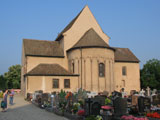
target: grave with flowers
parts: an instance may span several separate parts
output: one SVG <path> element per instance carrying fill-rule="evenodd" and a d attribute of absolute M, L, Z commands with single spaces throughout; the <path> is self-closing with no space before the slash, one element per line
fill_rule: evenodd
<path fill-rule="evenodd" d="M 153 92 L 148 91 L 146 95 L 144 90 L 140 91 L 141 92 L 132 91 L 132 94 L 127 96 L 126 92 L 125 91 L 121 92 L 114 91 L 109 97 L 109 95 L 107 91 L 101 92 L 103 93 L 98 93 L 86 91 L 82 89 L 77 90 L 79 91 L 73 93 L 62 90 L 59 92 L 47 93 L 43 93 L 43 91 L 36 91 L 35 93 L 29 94 L 28 95 L 28 100 L 31 100 L 32 102 L 33 103 L 41 108 L 45 108 L 45 109 L 58 115 L 63 116 L 69 119 L 74 120 L 103 120 L 154 120 L 159 119 L 160 113 L 160 95 L 154 91 L 153 94 L 148 94 Z"/>

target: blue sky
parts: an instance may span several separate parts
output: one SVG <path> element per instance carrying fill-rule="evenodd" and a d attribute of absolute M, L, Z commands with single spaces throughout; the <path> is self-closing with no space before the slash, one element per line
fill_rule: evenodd
<path fill-rule="evenodd" d="M 141 62 L 141 69 L 146 62 L 146 61 L 153 58 L 160 59 L 160 21 L 160 0 L 0 0 L 0 75 L 8 71 L 9 66 L 21 63 L 22 38 L 28 38 L 44 40 L 54 40 L 61 31 L 81 10 L 87 4 L 105 33 L 110 37 L 110 46 L 119 47 L 124 47 L 128 48 L 139 58 Z"/>

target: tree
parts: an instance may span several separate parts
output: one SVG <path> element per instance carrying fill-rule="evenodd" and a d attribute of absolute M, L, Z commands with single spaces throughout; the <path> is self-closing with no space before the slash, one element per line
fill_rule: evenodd
<path fill-rule="evenodd" d="M 0 90 L 4 90 L 6 87 L 6 82 L 3 75 L 0 75 Z"/>
<path fill-rule="evenodd" d="M 6 81 L 6 85 L 8 89 L 14 88 L 15 89 L 19 89 L 20 87 L 21 72 L 21 66 L 19 65 L 14 65 L 10 67 L 9 66 L 9 71 L 8 72 L 4 74 L 4 77 Z"/>
<path fill-rule="evenodd" d="M 142 88 L 146 88 L 148 86 L 153 89 L 160 89 L 159 85 L 160 87 L 160 60 L 154 59 L 152 59 L 148 61 L 147 62 L 143 67 L 140 72 L 141 74 L 141 78 L 140 76 L 141 82 L 141 86 Z"/>

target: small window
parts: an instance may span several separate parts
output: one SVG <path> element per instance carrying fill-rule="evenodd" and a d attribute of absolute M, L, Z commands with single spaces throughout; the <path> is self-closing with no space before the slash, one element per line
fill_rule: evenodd
<path fill-rule="evenodd" d="M 59 79 L 53 79 L 53 88 L 59 88 Z"/>
<path fill-rule="evenodd" d="M 99 75 L 100 77 L 104 77 L 105 75 L 105 65 L 103 63 L 99 63 Z"/>
<path fill-rule="evenodd" d="M 122 80 L 122 87 L 125 87 L 125 80 Z"/>
<path fill-rule="evenodd" d="M 70 88 L 70 79 L 64 79 L 64 88 Z"/>
<path fill-rule="evenodd" d="M 72 71 L 74 74 L 74 62 L 72 62 Z"/>
<path fill-rule="evenodd" d="M 127 75 L 126 66 L 123 66 L 122 69 L 122 75 L 125 76 Z"/>

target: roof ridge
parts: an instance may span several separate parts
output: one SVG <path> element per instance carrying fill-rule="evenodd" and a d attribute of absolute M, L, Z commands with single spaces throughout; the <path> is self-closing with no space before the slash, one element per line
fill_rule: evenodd
<path fill-rule="evenodd" d="M 57 42 L 57 41 L 45 40 L 33 39 L 23 38 L 23 42 L 24 40 L 37 41 L 50 42 Z"/>
<path fill-rule="evenodd" d="M 81 42 L 81 41 L 85 36 L 86 38 L 86 36 L 91 30 L 96 33 L 97 36 L 102 40 L 103 40 L 104 43 L 106 43 L 106 45 L 110 46 L 102 39 L 94 29 L 93 27 L 92 29 L 92 27 L 88 29 L 82 36 L 78 41 L 73 47 L 80 42 Z"/>

